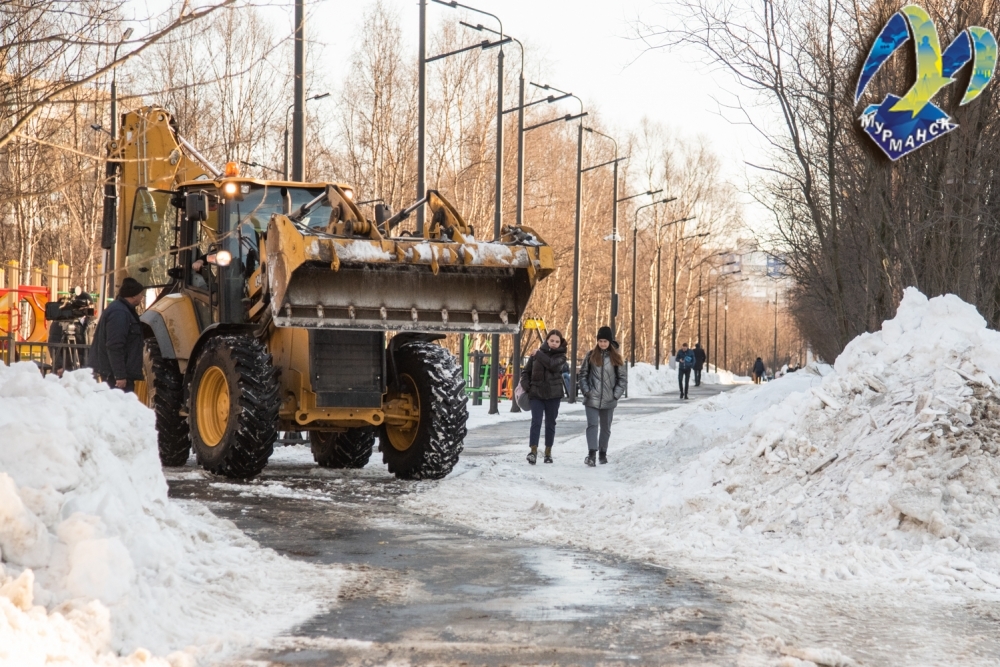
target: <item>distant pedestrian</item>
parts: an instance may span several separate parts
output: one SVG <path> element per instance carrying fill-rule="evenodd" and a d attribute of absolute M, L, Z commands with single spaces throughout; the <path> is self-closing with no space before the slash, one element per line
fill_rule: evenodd
<path fill-rule="evenodd" d="M 536 352 L 530 357 L 522 372 L 521 379 L 522 387 L 529 395 L 532 417 L 529 438 L 530 451 L 526 459 L 531 465 L 535 465 L 543 418 L 545 426 L 545 463 L 552 463 L 552 447 L 554 442 L 556 421 L 561 400 L 567 394 L 562 373 L 563 366 L 566 362 L 566 347 L 564 338 L 559 331 L 552 330 Z"/>
<path fill-rule="evenodd" d="M 570 367 L 567 361 L 562 366 L 561 372 L 563 379 L 567 398 L 570 394 L 570 386 L 571 378 Z"/>
<path fill-rule="evenodd" d="M 693 350 L 689 348 L 685 341 L 677 353 L 676 360 L 678 371 L 678 377 L 681 399 L 688 399 L 688 392 L 690 381 L 691 372 L 695 365 L 695 355 Z"/>
<path fill-rule="evenodd" d="M 754 384 L 760 384 L 762 379 L 766 372 L 765 366 L 763 362 L 761 357 L 757 357 L 753 367 L 752 375 Z"/>
<path fill-rule="evenodd" d="M 699 342 L 695 346 L 694 351 L 695 361 L 693 371 L 694 369 L 694 378 L 696 387 L 700 386 L 701 382 L 701 376 L 703 368 L 707 359 L 706 351 L 704 350 Z"/>
<path fill-rule="evenodd" d="M 93 368 L 109 386 L 128 392 L 134 391 L 134 381 L 143 379 L 143 335 L 140 321 L 135 309 L 142 301 L 144 288 L 137 280 L 127 277 L 123 281 L 115 301 L 107 307 L 98 322 L 89 358 Z"/>
<path fill-rule="evenodd" d="M 584 464 L 593 467 L 599 451 L 600 464 L 607 464 L 607 453 L 614 410 L 627 388 L 627 368 L 623 358 L 618 350 L 619 344 L 613 340 L 613 333 L 610 327 L 600 327 L 597 336 L 597 344 L 591 353 L 586 356 L 580 368 L 579 381 L 584 400 L 587 422 L 586 435 L 588 446 L 588 454 Z"/>

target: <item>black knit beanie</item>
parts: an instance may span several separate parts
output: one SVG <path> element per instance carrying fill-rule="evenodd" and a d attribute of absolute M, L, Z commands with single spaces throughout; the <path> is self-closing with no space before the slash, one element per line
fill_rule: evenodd
<path fill-rule="evenodd" d="M 128 298 L 136 296 L 142 293 L 145 289 L 141 283 L 135 279 L 127 276 L 123 281 L 119 289 L 118 296 Z"/>

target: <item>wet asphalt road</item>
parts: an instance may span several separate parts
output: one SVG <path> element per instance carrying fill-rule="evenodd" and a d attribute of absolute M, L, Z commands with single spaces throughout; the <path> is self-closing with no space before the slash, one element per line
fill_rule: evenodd
<path fill-rule="evenodd" d="M 683 664 L 735 665 L 737 649 L 728 639 L 739 625 L 729 602 L 683 572 L 587 552 L 495 538 L 419 516 L 398 506 L 398 497 L 414 491 L 414 484 L 395 480 L 382 468 L 377 451 L 368 467 L 354 471 L 321 470 L 313 464 L 305 447 L 278 454 L 248 494 L 241 485 L 189 474 L 169 474 L 171 497 L 202 500 L 217 515 L 231 520 L 255 540 L 291 558 L 347 566 L 355 575 L 342 590 L 338 604 L 274 641 L 270 648 L 225 664 L 290 666 L 415 664 L 472 665 L 552 664 L 556 665 Z M 463 457 L 486 457 L 525 448 L 527 422 L 473 428 L 466 439 Z M 678 407 L 676 396 L 625 400 L 616 413 L 616 423 L 633 416 Z M 583 414 L 561 416 L 555 451 L 561 455 L 558 443 L 583 433 Z M 692 400 L 717 393 L 717 388 L 691 388 Z M 271 496 L 267 488 L 285 489 Z"/>

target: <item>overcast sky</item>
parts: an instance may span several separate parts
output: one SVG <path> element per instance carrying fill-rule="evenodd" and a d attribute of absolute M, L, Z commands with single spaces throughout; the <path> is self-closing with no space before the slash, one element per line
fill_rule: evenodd
<path fill-rule="evenodd" d="M 526 70 L 532 74 L 542 71 L 545 82 L 581 96 L 591 113 L 598 111 L 614 134 L 623 137 L 645 117 L 661 122 L 687 135 L 708 135 L 716 151 L 724 157 L 730 177 L 741 187 L 745 186 L 744 159 L 759 160 L 759 139 L 744 126 L 734 124 L 721 117 L 716 99 L 732 99 L 732 94 L 741 91 L 729 77 L 698 64 L 701 54 L 694 49 L 645 51 L 643 43 L 631 38 L 635 19 L 641 16 L 654 23 L 661 20 L 667 10 L 656 0 L 464 0 L 468 4 L 500 16 L 506 31 L 527 45 Z M 364 14 L 373 5 L 373 0 L 307 0 L 308 68 L 322 68 L 332 91 L 348 75 L 351 53 L 363 36 L 360 31 Z M 416 61 L 419 10 L 416 0 L 382 0 L 399 13 L 409 52 Z M 267 13 L 290 32 L 293 24 L 292 0 L 265 0 Z M 429 34 L 443 22 L 460 20 L 461 12 L 429 1 Z M 137 4 L 152 9 L 165 0 L 138 0 Z M 516 63 L 516 49 L 509 49 L 509 67 Z M 470 30 L 470 44 L 480 35 Z M 489 17 L 481 17 L 484 24 L 491 26 Z"/>

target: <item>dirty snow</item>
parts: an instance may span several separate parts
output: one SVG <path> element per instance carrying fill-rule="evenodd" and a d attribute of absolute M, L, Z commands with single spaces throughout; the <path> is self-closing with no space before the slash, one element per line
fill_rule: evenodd
<path fill-rule="evenodd" d="M 132 396 L 95 383 L 87 370 L 42 379 L 33 363 L 0 366 L 0 588 L 0 665 L 23 666 L 59 663 L 77 665 L 195 665 L 273 635 L 314 614 L 335 598 L 342 572 L 291 561 L 257 545 L 229 522 L 218 519 L 200 504 L 170 501 L 157 454 L 153 415 Z"/>
<path fill-rule="evenodd" d="M 521 454 L 495 456 L 488 466 L 462 460 L 452 475 L 403 501 L 415 510 L 493 533 L 618 553 L 627 557 L 688 568 L 714 580 L 767 589 L 760 581 L 778 581 L 807 590 L 810 602 L 831 595 L 880 592 L 879 604 L 891 605 L 901 594 L 932 607 L 967 600 L 1000 601 L 1000 333 L 989 330 L 975 308 L 950 295 L 930 299 L 908 288 L 896 316 L 875 333 L 862 335 L 849 344 L 833 367 L 814 365 L 761 386 L 745 386 L 677 409 L 616 422 L 612 438 L 612 465 L 591 470 L 581 465 L 558 465 L 539 471 L 526 469 Z M 788 649 L 783 664 L 851 664 L 843 646 Z M 563 451 L 585 451 L 582 435 L 560 446 Z M 656 382 L 645 381 L 647 391 L 658 390 Z M 630 390 L 640 384 L 633 370 Z"/>

